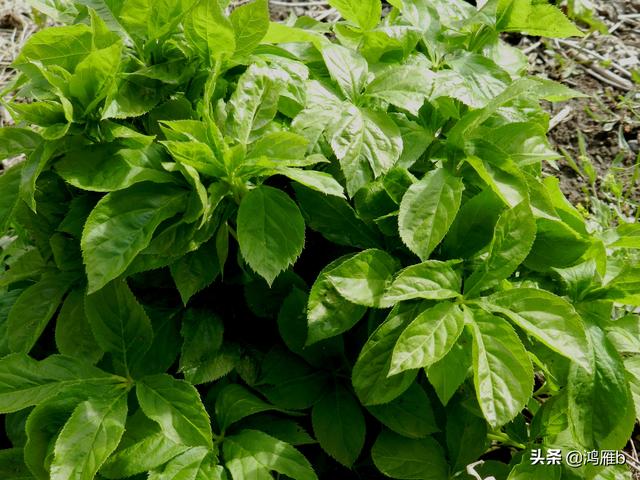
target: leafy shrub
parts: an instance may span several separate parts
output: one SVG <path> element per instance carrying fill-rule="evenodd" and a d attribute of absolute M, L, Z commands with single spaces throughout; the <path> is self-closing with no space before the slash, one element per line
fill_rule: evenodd
<path fill-rule="evenodd" d="M 480 9 L 458 0 L 396 0 L 382 20 L 379 0 L 332 0 L 346 21 L 331 26 L 300 17 L 283 24 L 269 23 L 267 0 L 251 2 L 225 14 L 226 2 L 206 0 L 88 0 L 55 4 L 69 24 L 40 31 L 28 41 L 14 65 L 22 74 L 9 90 L 33 101 L 8 104 L 18 126 L 0 129 L 0 156 L 27 155 L 27 159 L 0 176 L 0 223 L 5 271 L 0 282 L 0 403 L 11 448 L 0 452 L 1 478 L 70 479 L 106 478 L 195 479 L 335 478 L 448 479 L 482 457 L 478 474 L 512 479 L 629 478 L 621 466 L 531 466 L 531 449 L 618 449 L 624 447 L 635 422 L 634 398 L 640 393 L 639 318 L 629 310 L 640 304 L 639 267 L 616 253 L 639 248 L 640 228 L 628 224 L 595 236 L 563 196 L 554 177 L 541 177 L 541 162 L 557 157 L 545 140 L 549 117 L 538 104 L 578 95 L 557 83 L 527 76 L 525 57 L 500 39 L 499 32 L 523 31 L 538 35 L 567 36 L 580 33 L 555 7 L 536 1 L 490 0 Z"/>

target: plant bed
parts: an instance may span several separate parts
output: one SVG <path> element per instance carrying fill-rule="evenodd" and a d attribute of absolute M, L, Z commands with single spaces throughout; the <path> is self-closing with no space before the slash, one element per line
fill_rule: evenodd
<path fill-rule="evenodd" d="M 0 452 L 2 478 L 70 479 L 113 478 L 185 479 L 446 478 L 547 479 L 631 478 L 626 465 L 553 464 L 554 451 L 622 450 L 632 433 L 640 387 L 638 295 L 640 228 L 625 223 L 595 235 L 561 192 L 556 178 L 542 174 L 542 163 L 559 158 L 545 139 L 550 116 L 539 105 L 582 96 L 557 82 L 526 75 L 527 58 L 499 38 L 503 31 L 564 38 L 582 33 L 555 7 L 539 2 L 488 2 L 481 10 L 462 1 L 397 1 L 384 17 L 379 0 L 331 2 L 345 20 L 330 25 L 304 17 L 288 23 L 271 23 L 266 0 L 247 3 L 226 14 L 224 2 L 171 0 L 161 3 L 110 0 L 64 4 L 66 25 L 42 29 L 27 41 L 13 65 L 21 73 L 6 93 L 14 92 L 17 100 L 5 104 L 17 124 L 0 129 L 0 157 L 27 156 L 0 176 L 0 226 L 4 272 L 0 280 L 0 408 L 5 417 L 6 449 Z M 549 465 L 532 462 L 538 452 L 548 456 Z"/>

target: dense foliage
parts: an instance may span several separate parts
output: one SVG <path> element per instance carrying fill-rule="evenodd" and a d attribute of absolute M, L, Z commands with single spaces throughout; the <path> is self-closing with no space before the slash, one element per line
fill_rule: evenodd
<path fill-rule="evenodd" d="M 383 19 L 380 0 L 331 0 L 345 19 L 334 26 L 299 17 L 282 24 L 270 23 L 267 0 L 255 0 L 228 13 L 225 0 L 59 0 L 38 2 L 45 11 L 68 24 L 39 31 L 28 41 L 14 65 L 21 75 L 8 90 L 20 99 L 7 105 L 18 124 L 0 130 L 0 158 L 26 153 L 26 160 L 0 175 L 0 227 L 4 272 L 0 280 L 0 404 L 10 448 L 0 451 L 1 479 L 73 480 L 133 478 L 158 480 L 367 478 L 426 479 L 469 478 L 465 467 L 482 457 L 477 474 L 502 479 L 630 479 L 623 466 L 531 465 L 530 451 L 621 449 L 632 433 L 640 400 L 640 322 L 632 307 L 640 305 L 640 270 L 632 250 L 640 247 L 640 227 L 631 224 L 595 233 L 561 194 L 556 178 L 542 176 L 542 163 L 559 157 L 547 145 L 548 118 L 539 101 L 560 101 L 580 94 L 546 79 L 527 77 L 525 56 L 500 39 L 501 31 L 560 37 L 581 34 L 556 7 L 536 0 L 488 0 L 479 9 L 459 0 L 395 0 Z"/>

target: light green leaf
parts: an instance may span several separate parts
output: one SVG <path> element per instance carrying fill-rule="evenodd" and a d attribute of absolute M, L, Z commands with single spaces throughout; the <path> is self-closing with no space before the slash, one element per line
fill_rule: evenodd
<path fill-rule="evenodd" d="M 249 192 L 242 200 L 238 213 L 238 240 L 242 255 L 252 269 L 260 275 L 271 285 L 279 273 L 294 263 L 302 251 L 304 244 L 305 225 L 301 214 L 296 204 L 283 192 L 272 187 L 260 186 Z"/>
<path fill-rule="evenodd" d="M 408 302 L 401 303 L 394 307 L 385 321 L 371 335 L 362 349 L 352 371 L 352 384 L 359 399 L 363 405 L 376 405 L 390 402 L 404 392 L 414 380 L 417 374 L 415 370 L 403 372 L 397 375 L 387 376 L 391 363 L 393 348 L 404 329 L 421 313 L 431 305 L 427 302 Z"/>
<path fill-rule="evenodd" d="M 41 30 L 32 36 L 22 48 L 20 54 L 14 61 L 13 65 L 20 70 L 33 72 L 34 68 L 28 64 L 32 62 L 38 62 L 44 66 L 55 65 L 63 68 L 69 72 L 73 72 L 78 63 L 92 51 L 92 33 L 90 27 L 84 24 L 77 24 L 69 26 L 59 26 Z"/>
<path fill-rule="evenodd" d="M 341 296 L 355 304 L 373 307 L 379 306 L 383 294 L 391 282 L 393 273 L 397 270 L 398 262 L 384 251 L 372 249 L 362 252 L 346 260 L 326 273 L 326 278 Z"/>
<path fill-rule="evenodd" d="M 97 368 L 73 358 L 59 355 L 52 355 L 41 361 L 36 361 L 23 354 L 13 354 L 0 359 L 0 412 L 7 413 L 18 411 L 33 405 L 38 404 L 68 388 L 88 384 L 116 385 L 125 379 L 110 375 Z"/>
<path fill-rule="evenodd" d="M 384 429 L 378 437 L 372 449 L 371 454 L 375 465 L 380 471 L 391 478 L 411 480 L 441 480 L 448 477 L 448 468 L 442 448 L 433 438 L 429 437 L 421 439 L 410 439 Z"/>
<path fill-rule="evenodd" d="M 165 185 L 161 186 L 147 183 L 140 183 L 123 190 L 107 194 L 96 206 L 89 216 L 84 228 L 81 244 L 88 277 L 89 287 L 88 293 L 95 292 L 124 272 L 132 261 L 150 242 L 154 232 L 161 222 L 171 217 L 184 208 L 186 192 L 176 187 Z"/>
<path fill-rule="evenodd" d="M 609 320 L 611 313 L 611 306 L 586 304 L 580 312 L 587 326 L 587 332 L 592 348 L 591 368 L 587 370 L 576 363 L 571 364 L 568 381 L 568 413 L 571 430 L 579 445 L 594 446 L 600 449 L 623 449 L 630 435 L 636 418 L 633 398 L 625 372 L 623 359 L 606 337 L 603 330 L 595 324 L 599 317 L 607 316 L 601 320 Z"/>
<path fill-rule="evenodd" d="M 168 462 L 173 458 L 187 450 L 187 446 L 177 444 L 166 437 L 163 433 L 158 431 L 157 433 L 151 433 L 147 436 L 133 443 L 123 447 L 126 436 L 123 439 L 119 448 L 115 453 L 111 455 L 100 470 L 100 475 L 110 479 L 116 479 L 133 476 L 156 468 Z M 129 433 L 129 428 L 127 425 L 127 433 Z"/>
<path fill-rule="evenodd" d="M 92 480 L 101 466 L 116 448 L 125 429 L 125 422 L 127 415 L 127 396 L 124 392 L 112 398 L 93 398 L 82 403 L 76 408 L 58 436 L 55 445 L 54 456 L 51 468 L 51 480 Z"/>
<path fill-rule="evenodd" d="M 86 315 L 84 306 L 85 296 L 83 291 L 79 289 L 75 289 L 69 293 L 64 302 L 56 320 L 55 339 L 56 345 L 60 353 L 94 364 L 105 354 L 98 344 L 91 329 Z"/>
<path fill-rule="evenodd" d="M 234 56 L 241 58 L 250 55 L 267 33 L 269 26 L 269 9 L 267 0 L 256 0 L 247 4 L 241 5 L 233 10 L 229 18 L 233 27 L 235 38 L 236 50 Z"/>
<path fill-rule="evenodd" d="M 479 310 L 472 311 L 473 320 L 469 324 L 474 341 L 473 350 L 474 381 L 477 398 L 485 418 L 495 428 L 510 422 L 525 406 L 532 394 L 533 382 L 533 370 L 531 362 L 525 349 L 513 328 L 504 320 Z"/>
<path fill-rule="evenodd" d="M 410 249 L 423 260 L 427 260 L 433 251 L 445 236 L 456 216 L 461 203 L 463 184 L 460 178 L 455 177 L 443 168 L 439 168 L 426 174 L 422 180 L 412 185 L 402 199 L 399 214 L 399 230 L 401 238 Z"/>
<path fill-rule="evenodd" d="M 431 71 L 421 67 L 411 65 L 399 66 L 394 65 L 377 74 L 375 78 L 366 88 L 366 96 L 382 100 L 417 116 L 425 101 L 431 97 L 433 91 L 435 75 Z"/>
<path fill-rule="evenodd" d="M 193 447 L 176 456 L 161 469 L 156 470 L 149 473 L 148 480 L 222 480 L 220 471 L 222 467 L 213 465 L 213 458 L 208 448 L 204 447 Z"/>
<path fill-rule="evenodd" d="M 523 13 L 521 3 L 525 2 L 512 2 L 514 5 L 511 11 L 504 10 L 499 27 L 501 31 L 520 32 L 535 36 L 540 36 L 556 38 L 564 38 L 574 36 L 580 37 L 584 35 L 564 14 L 560 9 L 555 6 L 544 3 L 538 3 L 534 2 L 532 6 L 530 1 Z"/>
<path fill-rule="evenodd" d="M 85 108 L 85 114 L 94 110 L 99 103 L 106 98 L 106 97 L 116 85 L 116 75 L 120 67 L 123 47 L 122 43 L 118 42 L 108 47 L 94 50 L 81 61 L 77 66 L 73 74 L 69 79 L 69 93 L 74 97 L 78 99 Z"/>
<path fill-rule="evenodd" d="M 185 35 L 189 42 L 196 50 L 200 56 L 210 63 L 232 55 L 236 48 L 236 37 L 234 33 L 234 28 L 231 22 L 224 14 L 223 10 L 219 4 L 218 0 L 201 0 L 190 11 L 187 15 L 184 22 L 184 29 Z"/>
<path fill-rule="evenodd" d="M 10 311 L 7 322 L 8 345 L 12 352 L 28 353 L 34 346 L 50 320 L 57 310 L 64 295 L 75 278 L 75 274 L 59 273 L 44 276 L 36 283 L 23 290 Z"/>
<path fill-rule="evenodd" d="M 536 231 L 536 224 L 528 204 L 524 202 L 517 206 L 504 212 L 499 218 L 494 229 L 494 235 L 489 248 L 489 252 L 487 257 L 465 282 L 465 289 L 464 293 L 466 297 L 472 297 L 485 290 L 494 286 L 514 272 L 527 256 L 535 239 Z"/>
<path fill-rule="evenodd" d="M 166 374 L 162 374 L 142 378 L 136 385 L 136 393 L 141 408 L 147 417 L 157 422 L 166 436 L 176 443 L 189 446 L 203 446 L 212 447 L 212 435 L 209 417 L 203 405 L 197 390 L 188 382 L 176 379 Z"/>
<path fill-rule="evenodd" d="M 270 69 L 252 64 L 239 78 L 237 87 L 229 100 L 227 107 L 227 130 L 230 135 L 239 142 L 246 145 L 252 142 L 255 133 L 269 124 L 277 113 L 281 87 L 287 80 L 283 73 Z"/>
<path fill-rule="evenodd" d="M 357 107 L 349 102 L 345 102 L 338 119 L 329 125 L 326 135 L 345 175 L 348 193 L 351 197 L 363 186 L 392 168 L 399 159 L 403 149 L 402 137 L 399 128 L 387 114 Z"/>
<path fill-rule="evenodd" d="M 449 96 L 455 98 L 472 107 L 481 108 L 498 95 L 512 82 L 508 73 L 499 67 L 491 60 L 479 54 L 465 52 L 448 61 L 451 70 L 441 70 L 436 74 L 434 90 L 432 100 L 443 96 Z"/>
<path fill-rule="evenodd" d="M 413 383 L 403 394 L 386 404 L 371 406 L 367 408 L 372 415 L 378 419 L 381 423 L 394 432 L 409 438 L 423 438 L 432 433 L 439 431 L 431 403 L 428 396 L 419 384 Z"/>
<path fill-rule="evenodd" d="M 398 272 L 393 281 L 384 294 L 381 304 L 384 307 L 392 306 L 401 301 L 416 299 L 442 300 L 459 296 L 462 286 L 460 274 L 452 268 L 452 263 L 431 260 L 419 264 L 410 266 Z"/>
<path fill-rule="evenodd" d="M 216 415 L 220 428 L 224 431 L 231 425 L 244 418 L 254 414 L 272 410 L 281 410 L 276 407 L 262 400 L 241 385 L 235 384 L 229 384 L 220 391 L 216 399 L 215 408 Z"/>
<path fill-rule="evenodd" d="M 381 4 L 380 0 L 330 0 L 329 4 L 338 10 L 344 19 L 360 27 L 364 30 L 370 30 L 377 26 L 380 21 L 381 11 Z"/>
<path fill-rule="evenodd" d="M 331 174 L 312 170 L 305 170 L 297 168 L 279 168 L 275 173 L 283 175 L 307 187 L 322 193 L 342 198 L 345 198 L 343 187 Z"/>
<path fill-rule="evenodd" d="M 27 153 L 35 149 L 36 147 L 42 140 L 41 136 L 29 129 L 9 126 L 4 126 L 0 131 L 0 159 L 4 160 L 10 157 L 14 157 L 24 153 Z"/>
<path fill-rule="evenodd" d="M 67 182 L 80 189 L 99 192 L 107 192 L 124 189 L 136 183 L 147 181 L 162 183 L 176 182 L 174 177 L 161 169 L 160 164 L 162 160 L 156 148 L 140 149 L 126 149 L 116 144 L 97 144 L 85 146 L 80 149 L 70 151 L 59 161 L 55 163 L 56 172 Z"/>
<path fill-rule="evenodd" d="M 338 335 L 350 329 L 361 319 L 365 312 L 366 308 L 346 300 L 338 291 L 329 278 L 330 273 L 346 261 L 354 257 L 346 256 L 338 259 L 328 265 L 321 271 L 313 285 L 310 293 L 307 312 L 308 328 L 307 345 Z"/>
<path fill-rule="evenodd" d="M 112 282 L 97 292 L 85 297 L 85 309 L 88 320 L 96 340 L 103 350 L 112 354 L 119 367 L 128 375 L 131 367 L 142 358 L 152 343 L 153 335 L 151 323 L 144 309 L 138 302 L 126 283 L 122 279 Z"/>
<path fill-rule="evenodd" d="M 518 288 L 496 293 L 488 298 L 487 308 L 495 313 L 500 313 L 531 335 L 558 353 L 589 369 L 589 354 L 590 350 L 583 322 L 572 306 L 563 299 L 547 291 L 528 288 Z"/>
<path fill-rule="evenodd" d="M 314 434 L 323 449 L 340 463 L 350 468 L 359 456 L 364 445 L 366 428 L 364 416 L 357 400 L 346 388 L 336 385 L 334 389 L 322 397 L 314 406 L 312 410 L 312 421 Z"/>
<path fill-rule="evenodd" d="M 441 302 L 417 316 L 404 330 L 394 345 L 389 374 L 394 375 L 407 370 L 427 367 L 443 358 L 451 348 L 461 334 L 464 327 L 465 320 L 463 312 L 458 305 L 448 302 Z"/>
<path fill-rule="evenodd" d="M 273 478 L 269 472 L 274 471 L 296 480 L 317 480 L 317 477 L 307 459 L 292 446 L 288 444 L 257 430 L 244 430 L 239 433 L 226 438 L 223 444 L 223 453 L 226 467 L 230 472 L 233 480 L 244 480 L 251 478 L 258 480 L 269 480 Z"/>

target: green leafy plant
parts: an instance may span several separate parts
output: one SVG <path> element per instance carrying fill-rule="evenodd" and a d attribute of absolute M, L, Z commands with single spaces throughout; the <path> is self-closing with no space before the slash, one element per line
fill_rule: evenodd
<path fill-rule="evenodd" d="M 0 470 L 4 479 L 267 479 L 366 478 L 429 479 L 464 478 L 468 465 L 485 460 L 475 473 L 497 478 L 631 478 L 623 466 L 532 465 L 529 456 L 533 449 L 621 449 L 632 433 L 640 389 L 638 319 L 640 266 L 615 254 L 640 248 L 640 228 L 628 223 L 594 235 L 559 190 L 556 178 L 541 176 L 541 162 L 560 157 L 547 144 L 548 115 L 540 108 L 540 100 L 560 101 L 580 94 L 556 83 L 527 75 L 524 55 L 500 40 L 500 32 L 520 31 L 553 37 L 581 34 L 557 8 L 540 1 L 488 0 L 479 8 L 458 0 L 397 0 L 382 19 L 380 0 L 331 0 L 345 20 L 329 26 L 303 17 L 270 24 L 267 0 L 257 0 L 229 11 L 224 0 L 85 0 L 74 2 L 40 2 L 69 23 L 37 32 L 13 64 L 21 75 L 5 93 L 15 92 L 17 100 L 6 103 L 17 125 L 0 129 L 0 157 L 26 154 L 26 160 L 0 175 L 0 224 L 4 270 L 0 283 L 0 406 L 11 447 L 0 451 Z"/>

